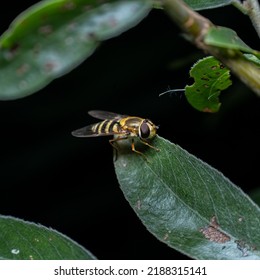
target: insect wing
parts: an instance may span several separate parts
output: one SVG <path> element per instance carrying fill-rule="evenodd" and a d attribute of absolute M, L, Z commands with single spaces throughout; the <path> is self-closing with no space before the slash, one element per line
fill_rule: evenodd
<path fill-rule="evenodd" d="M 98 133 L 94 131 L 93 132 L 93 127 L 97 124 L 94 124 L 90 125 L 80 128 L 76 130 L 72 131 L 72 135 L 76 137 L 95 137 L 104 136 L 113 135 L 116 133 Z"/>
<path fill-rule="evenodd" d="M 111 112 L 104 111 L 98 110 L 92 110 L 88 112 L 89 115 L 95 118 L 102 120 L 118 120 L 120 119 L 128 117 L 126 116 L 128 115 L 123 115 Z"/>

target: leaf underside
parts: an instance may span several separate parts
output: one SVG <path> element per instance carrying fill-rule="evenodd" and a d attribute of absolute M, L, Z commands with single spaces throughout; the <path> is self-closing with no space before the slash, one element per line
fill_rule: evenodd
<path fill-rule="evenodd" d="M 189 6 L 195 10 L 200 10 L 209 9 L 226 6 L 226 5 L 230 5 L 232 2 L 232 0 L 206 0 L 208 1 L 202 0 L 185 0 L 185 1 Z"/>

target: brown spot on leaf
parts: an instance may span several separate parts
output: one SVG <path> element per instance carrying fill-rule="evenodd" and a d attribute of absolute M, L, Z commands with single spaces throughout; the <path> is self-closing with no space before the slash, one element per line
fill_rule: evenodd
<path fill-rule="evenodd" d="M 9 49 L 12 53 L 16 53 L 18 50 L 20 46 L 18 43 L 14 43 Z"/>
<path fill-rule="evenodd" d="M 46 25 L 39 27 L 39 33 L 44 35 L 48 35 L 53 32 L 53 29 L 51 25 Z"/>
<path fill-rule="evenodd" d="M 209 107 L 205 107 L 203 110 L 203 112 L 212 113 L 213 112 L 212 109 L 208 108 Z"/>
<path fill-rule="evenodd" d="M 15 57 L 18 52 L 20 48 L 20 45 L 18 43 L 14 43 L 4 54 L 4 55 L 7 60 L 11 60 Z"/>
<path fill-rule="evenodd" d="M 107 23 L 108 27 L 112 27 L 110 28 L 116 27 L 118 23 L 116 19 L 111 17 L 108 21 Z"/>
<path fill-rule="evenodd" d="M 220 243 L 224 243 L 230 241 L 230 237 L 226 234 L 222 232 L 217 228 L 219 228 L 219 224 L 217 222 L 216 216 L 213 216 L 210 222 L 210 225 L 204 228 L 200 229 L 200 231 L 204 236 L 207 240 L 208 239 L 213 242 Z"/>
<path fill-rule="evenodd" d="M 48 62 L 43 66 L 45 66 L 45 70 L 48 72 L 50 72 L 54 70 L 57 66 L 57 64 L 53 62 L 50 61 Z"/>
<path fill-rule="evenodd" d="M 65 10 L 71 10 L 75 9 L 76 5 L 73 1 L 68 1 L 66 2 L 65 2 L 64 6 L 63 6 Z"/>
<path fill-rule="evenodd" d="M 16 73 L 19 75 L 22 75 L 26 73 L 30 69 L 30 65 L 25 63 L 23 64 L 19 67 L 16 69 Z"/>
<path fill-rule="evenodd" d="M 95 33 L 94 32 L 90 32 L 86 34 L 86 39 L 89 40 L 93 40 L 91 41 L 97 40 L 97 37 Z"/>

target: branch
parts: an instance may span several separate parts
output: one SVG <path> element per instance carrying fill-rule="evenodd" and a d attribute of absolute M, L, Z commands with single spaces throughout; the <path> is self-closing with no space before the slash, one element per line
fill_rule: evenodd
<path fill-rule="evenodd" d="M 190 41 L 194 43 L 197 47 L 201 49 L 205 52 L 211 54 L 224 64 L 242 81 L 256 93 L 260 96 L 260 68 L 256 65 L 247 60 L 239 50 L 235 50 L 216 46 L 208 45 L 204 42 L 204 38 L 211 28 L 216 27 L 215 25 L 206 18 L 194 11 L 189 7 L 181 0 L 162 0 L 163 8 L 176 23 L 185 33 L 188 37 Z"/>
<path fill-rule="evenodd" d="M 233 6 L 234 6 L 246 15 L 248 15 L 251 20 L 254 27 L 260 38 L 260 8 L 259 4 L 257 0 L 245 0 L 242 4 L 240 0 L 233 0 L 232 2 Z"/>
<path fill-rule="evenodd" d="M 259 4 L 257 0 L 249 0 L 245 1 L 244 5 L 247 7 L 248 13 L 247 13 L 251 20 L 253 25 L 257 32 L 259 37 L 260 37 L 260 8 Z"/>

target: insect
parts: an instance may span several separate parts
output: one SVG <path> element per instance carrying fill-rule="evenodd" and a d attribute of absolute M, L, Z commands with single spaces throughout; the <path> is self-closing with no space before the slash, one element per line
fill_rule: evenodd
<path fill-rule="evenodd" d="M 99 119 L 103 121 L 83 127 L 72 132 L 72 135 L 76 137 L 95 137 L 113 135 L 114 137 L 113 139 L 109 140 L 110 144 L 117 150 L 118 150 L 114 143 L 125 139 L 130 138 L 131 140 L 131 147 L 132 151 L 141 155 L 145 157 L 143 153 L 135 149 L 135 143 L 134 139 L 139 138 L 140 142 L 156 150 L 160 150 L 150 144 L 148 141 L 155 137 L 158 127 L 154 124 L 148 119 L 132 116 L 122 115 L 110 112 L 104 111 L 93 110 L 88 112 L 92 117 Z"/>

